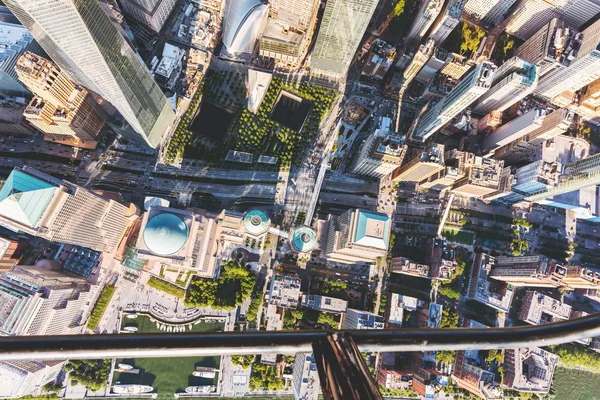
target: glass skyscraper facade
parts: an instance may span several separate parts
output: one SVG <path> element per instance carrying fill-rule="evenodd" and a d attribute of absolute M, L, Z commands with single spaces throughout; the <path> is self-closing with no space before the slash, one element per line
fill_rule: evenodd
<path fill-rule="evenodd" d="M 311 61 L 312 73 L 336 76 L 343 76 L 347 71 L 377 5 L 378 0 L 329 0 L 326 5 Z"/>
<path fill-rule="evenodd" d="M 155 148 L 161 143 L 163 135 L 174 119 L 174 112 L 143 62 L 96 0 L 6 0 L 6 4 L 54 61 L 74 80 L 100 95 L 114 106 L 148 145 Z"/>

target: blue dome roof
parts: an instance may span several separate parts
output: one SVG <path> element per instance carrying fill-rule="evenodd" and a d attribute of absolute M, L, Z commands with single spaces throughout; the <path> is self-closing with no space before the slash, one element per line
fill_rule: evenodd
<path fill-rule="evenodd" d="M 311 228 L 303 225 L 297 228 L 292 232 L 291 239 L 291 244 L 294 249 L 299 252 L 307 252 L 312 251 L 315 247 L 317 243 L 317 239 L 315 231 Z"/>
<path fill-rule="evenodd" d="M 168 213 L 162 213 L 151 218 L 146 225 L 143 232 L 143 236 L 144 242 L 150 251 L 155 254 L 165 256 L 174 254 L 178 252 L 184 247 L 188 237 L 188 227 L 182 218 L 176 214 Z"/>
<path fill-rule="evenodd" d="M 243 221 L 246 231 L 250 234 L 255 235 L 259 235 L 267 231 L 268 227 L 269 219 L 266 214 L 262 211 L 258 210 L 253 210 L 248 212 L 245 216 Z"/>

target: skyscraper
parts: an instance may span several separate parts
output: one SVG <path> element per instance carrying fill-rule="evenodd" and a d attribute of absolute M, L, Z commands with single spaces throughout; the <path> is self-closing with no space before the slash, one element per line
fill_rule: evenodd
<path fill-rule="evenodd" d="M 405 146 L 403 137 L 384 132 L 378 130 L 366 139 L 362 145 L 351 173 L 377 178 L 381 178 L 389 174 L 401 164 L 406 152 L 407 146 Z"/>
<path fill-rule="evenodd" d="M 98 94 L 113 105 L 123 116 L 127 122 L 138 135 L 132 135 L 137 139 L 141 138 L 152 147 L 157 147 L 162 141 L 163 136 L 174 118 L 174 112 L 138 55 L 97 1 L 58 0 L 51 2 L 40 2 L 36 0 L 7 0 L 6 4 L 29 31 L 54 62 L 75 81 Z"/>
<path fill-rule="evenodd" d="M 464 6 L 466 0 L 449 0 L 435 22 L 429 34 L 429 39 L 433 40 L 441 46 L 451 32 L 456 28 L 461 19 Z"/>
<path fill-rule="evenodd" d="M 482 96 L 477 100 L 477 105 L 472 111 L 474 114 L 481 115 L 487 114 L 493 110 L 503 111 L 533 92 L 537 85 L 538 79 L 537 66 L 521 59 L 517 57 L 513 57 L 497 69 L 492 82 L 492 87 Z"/>
<path fill-rule="evenodd" d="M 486 24 L 492 25 L 498 22 L 499 18 L 506 14 L 508 11 L 517 0 L 468 0 L 466 4 L 465 3 L 464 13 L 474 19 L 479 20 Z"/>
<path fill-rule="evenodd" d="M 545 115 L 545 110 L 531 109 L 520 116 L 505 124 L 486 137 L 482 141 L 482 150 L 485 152 L 491 152 L 500 147 L 508 144 L 523 137 L 541 126 Z"/>
<path fill-rule="evenodd" d="M 23 232 L 53 241 L 81 246 L 111 253 L 116 251 L 130 225 L 137 217 L 137 209 L 133 206 L 127 207 L 115 201 L 98 195 L 88 190 L 66 181 L 62 181 L 31 168 L 25 167 L 21 169 L 15 168 L 0 189 L 0 225 L 17 232 Z"/>
<path fill-rule="evenodd" d="M 600 19 L 582 32 L 578 51 L 573 51 L 569 56 L 572 60 L 567 68 L 555 70 L 551 73 L 543 77 L 534 93 L 545 98 L 551 99 L 567 90 L 575 91 L 600 78 Z"/>
<path fill-rule="evenodd" d="M 311 74 L 318 76 L 322 75 L 337 78 L 342 77 L 346 74 L 379 0 L 329 0 L 326 5 L 320 27 L 317 36 L 311 60 Z"/>
<path fill-rule="evenodd" d="M 392 180 L 395 182 L 405 181 L 418 183 L 423 181 L 445 168 L 444 159 L 444 145 L 434 143 L 432 144 L 409 160 L 407 163 L 397 169 L 392 176 Z"/>
<path fill-rule="evenodd" d="M 495 65 L 489 62 L 482 62 L 471 72 L 466 76 L 441 100 L 432 108 L 423 115 L 414 125 L 410 135 L 411 139 L 415 141 L 424 142 L 453 118 L 485 93 L 490 88 L 496 68 Z"/>
<path fill-rule="evenodd" d="M 84 88 L 74 85 L 70 80 L 54 63 L 29 52 L 20 57 L 16 66 L 16 71 L 19 78 L 35 96 L 31 101 L 24 114 L 25 118 L 33 125 L 45 134 L 45 139 L 63 141 L 73 146 L 91 148 L 96 147 L 96 139 L 104 126 L 104 119 L 101 113 L 96 109 L 96 105 L 88 91 Z"/>
<path fill-rule="evenodd" d="M 438 16 L 444 5 L 444 1 L 440 0 L 427 0 L 422 2 L 416 15 L 413 19 L 413 23 L 410 29 L 406 35 L 405 41 L 407 46 L 411 47 L 420 43 L 427 33 L 427 32 Z"/>
<path fill-rule="evenodd" d="M 176 0 L 120 0 L 119 3 L 123 11 L 159 34 L 177 2 Z"/>

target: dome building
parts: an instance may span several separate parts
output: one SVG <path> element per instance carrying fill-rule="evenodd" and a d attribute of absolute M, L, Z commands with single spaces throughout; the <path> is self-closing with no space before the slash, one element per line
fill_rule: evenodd
<path fill-rule="evenodd" d="M 301 253 L 306 253 L 310 252 L 316 248 L 317 242 L 317 237 L 315 232 L 310 226 L 303 225 L 296 228 L 290 233 L 289 238 L 291 248 L 295 251 Z"/>
<path fill-rule="evenodd" d="M 259 0 L 237 0 L 233 1 L 227 1 L 225 5 L 223 29 L 223 47 L 220 55 L 224 58 L 236 61 L 244 61 L 250 59 L 258 39 L 267 21 L 269 5 Z"/>
<path fill-rule="evenodd" d="M 261 236 L 265 234 L 269 230 L 270 222 L 269 218 L 263 211 L 257 210 L 252 210 L 247 212 L 243 219 L 243 226 L 247 235 L 256 238 Z"/>
<path fill-rule="evenodd" d="M 203 228 L 204 220 L 202 216 L 197 216 L 189 211 L 159 206 L 151 206 L 144 215 L 137 241 L 138 257 L 146 260 L 159 262 L 163 264 L 182 267 L 194 268 L 194 253 L 197 243 L 204 241 Z"/>

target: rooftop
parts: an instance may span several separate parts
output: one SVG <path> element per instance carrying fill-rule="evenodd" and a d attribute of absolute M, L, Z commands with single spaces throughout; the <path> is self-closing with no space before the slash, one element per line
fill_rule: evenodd
<path fill-rule="evenodd" d="M 269 295 L 269 303 L 285 308 L 297 308 L 300 295 L 301 279 L 296 276 L 291 276 L 275 274 L 272 279 Z"/>
<path fill-rule="evenodd" d="M 179 252 L 185 245 L 187 241 L 189 233 L 188 226 L 180 216 L 176 214 L 166 212 L 153 216 L 147 223 L 143 232 L 143 239 L 145 244 L 152 253 L 163 256 L 172 255 Z"/>
<path fill-rule="evenodd" d="M 250 210 L 244 217 L 243 221 L 246 232 L 250 234 L 255 236 L 260 235 L 264 233 L 268 230 L 269 223 L 269 219 L 266 214 L 262 211 L 258 210 Z"/>
<path fill-rule="evenodd" d="M 309 295 L 305 294 L 302 298 L 302 305 L 308 308 L 323 311 L 335 313 L 342 313 L 346 311 L 347 307 L 347 301 L 340 299 L 326 296 L 316 295 Z"/>
<path fill-rule="evenodd" d="M 316 246 L 317 242 L 317 238 L 316 234 L 314 230 L 308 226 L 303 225 L 298 227 L 294 229 L 291 235 L 291 242 L 292 246 L 296 251 L 301 252 L 308 252 L 313 250 Z"/>
<path fill-rule="evenodd" d="M 359 245 L 378 248 L 383 250 L 387 250 L 391 226 L 391 220 L 388 215 L 362 210 L 357 210 L 358 214 L 354 239 L 354 243 Z"/>
<path fill-rule="evenodd" d="M 571 306 L 563 303 L 559 300 L 553 298 L 536 291 L 527 291 L 523 300 L 523 305 L 520 315 L 520 319 L 531 324 L 538 325 L 542 323 L 553 322 L 569 319 L 571 315 L 572 310 Z"/>
<path fill-rule="evenodd" d="M 47 182 L 28 174 L 21 170 L 15 169 L 11 173 L 0 189 L 0 215 L 28 226 L 33 227 L 37 224 L 57 191 L 57 187 Z"/>

